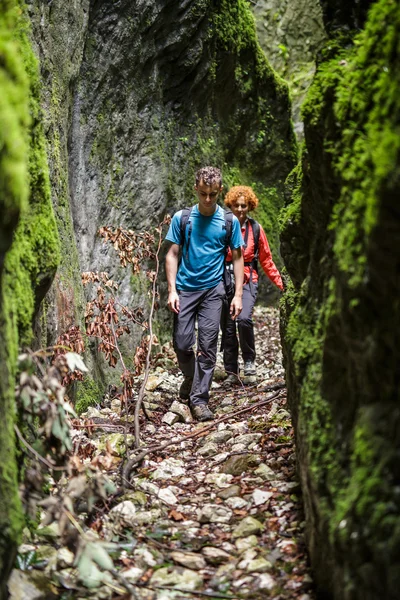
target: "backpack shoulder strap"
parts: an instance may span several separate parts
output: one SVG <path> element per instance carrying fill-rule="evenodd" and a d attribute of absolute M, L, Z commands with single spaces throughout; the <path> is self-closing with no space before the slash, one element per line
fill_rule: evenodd
<path fill-rule="evenodd" d="M 232 232 L 233 214 L 231 210 L 228 209 L 224 211 L 225 226 L 226 232 L 226 239 L 225 243 L 226 245 L 225 250 L 226 254 L 228 250 L 230 245 L 232 236 Z"/>
<path fill-rule="evenodd" d="M 192 230 L 190 219 L 191 213 L 193 207 L 185 207 L 182 211 L 181 215 L 180 224 L 180 236 L 182 251 L 185 244 L 185 235 L 186 227 L 189 222 L 188 244 L 187 242 L 186 254 L 188 255 L 189 246 L 190 242 L 191 228 Z"/>
<path fill-rule="evenodd" d="M 249 218 L 253 233 L 254 245 L 254 259 L 258 259 L 259 251 L 260 228 L 260 224 L 255 220 L 251 218 Z"/>

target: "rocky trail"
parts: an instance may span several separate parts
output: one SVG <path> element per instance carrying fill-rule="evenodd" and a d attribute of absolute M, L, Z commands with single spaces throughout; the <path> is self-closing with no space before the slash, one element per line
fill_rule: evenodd
<path fill-rule="evenodd" d="M 26 536 L 19 554 L 19 569 L 14 569 L 9 586 L 11 598 L 79 598 L 161 600 L 173 599 L 236 598 L 287 600 L 310 600 L 314 598 L 303 538 L 304 525 L 300 490 L 296 475 L 294 442 L 290 416 L 287 410 L 278 330 L 279 318 L 277 309 L 257 308 L 255 313 L 258 377 L 251 384 L 224 389 L 220 360 L 213 384 L 211 406 L 216 415 L 216 422 L 193 423 L 187 406 L 177 401 L 180 377 L 171 348 L 166 345 L 158 356 L 148 381 L 145 407 L 150 420 L 143 419 L 141 426 L 142 446 L 155 448 L 169 442 L 168 446 L 149 453 L 139 467 L 131 470 L 129 482 L 89 517 L 80 533 L 85 538 L 84 555 L 76 558 L 66 542 L 60 544 L 59 522 L 39 528 L 34 536 Z M 124 431 L 120 400 L 107 398 L 100 406 L 91 408 L 74 423 L 74 448 L 83 463 L 96 463 L 119 486 L 122 460 L 128 444 L 128 458 L 134 458 L 133 435 Z"/>

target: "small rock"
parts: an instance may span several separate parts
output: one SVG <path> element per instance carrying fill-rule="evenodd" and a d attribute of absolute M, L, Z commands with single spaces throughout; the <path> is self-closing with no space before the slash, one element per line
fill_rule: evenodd
<path fill-rule="evenodd" d="M 115 433 L 109 434 L 109 433 L 100 437 L 97 444 L 98 450 L 102 452 L 110 449 L 114 455 L 119 456 L 123 456 L 126 452 L 127 448 L 131 448 L 134 444 L 135 439 L 133 435 L 129 434 L 126 437 L 126 444 L 124 434 L 120 433 Z"/>
<path fill-rule="evenodd" d="M 217 496 L 224 500 L 237 496 L 240 494 L 240 489 L 241 489 L 239 485 L 232 485 L 228 487 L 221 490 L 217 492 Z"/>
<path fill-rule="evenodd" d="M 248 469 L 252 457 L 248 454 L 243 455 L 236 455 L 232 456 L 223 464 L 222 468 L 222 472 L 234 476 L 240 475 Z"/>
<path fill-rule="evenodd" d="M 205 438 L 205 443 L 209 443 L 209 442 L 217 444 L 222 444 L 226 442 L 231 438 L 232 438 L 232 432 L 227 429 L 219 431 L 215 432 L 214 432 L 209 435 Z"/>
<path fill-rule="evenodd" d="M 214 443 L 208 443 L 200 448 L 197 453 L 200 455 L 204 457 L 210 457 L 215 456 L 218 452 L 218 446 Z"/>
<path fill-rule="evenodd" d="M 157 429 L 156 428 L 152 423 L 148 423 L 146 426 L 145 431 L 150 434 L 152 434 L 156 433 Z"/>
<path fill-rule="evenodd" d="M 163 423 L 165 423 L 170 426 L 174 425 L 175 423 L 179 421 L 179 416 L 176 414 L 171 412 L 167 412 L 163 417 L 162 420 Z"/>
<path fill-rule="evenodd" d="M 135 549 L 134 554 L 135 560 L 138 564 L 140 568 L 145 569 L 150 568 L 156 566 L 157 562 L 156 558 L 153 555 L 146 547 Z"/>
<path fill-rule="evenodd" d="M 146 384 L 145 389 L 148 391 L 153 391 L 163 383 L 164 379 L 164 377 L 157 375 L 150 375 Z"/>
<path fill-rule="evenodd" d="M 231 452 L 236 452 L 238 453 L 245 452 L 247 448 L 245 444 L 241 443 L 237 443 L 239 444 L 233 444 L 231 450 Z"/>
<path fill-rule="evenodd" d="M 182 588 L 193 591 L 199 588 L 203 585 L 203 579 L 197 572 L 186 569 L 179 568 L 175 569 L 170 567 L 164 567 L 157 570 L 152 576 L 150 580 L 150 586 L 165 586 L 175 588 Z"/>
<path fill-rule="evenodd" d="M 268 574 L 263 574 L 259 576 L 259 581 L 258 585 L 259 589 L 266 590 L 270 591 L 276 587 L 276 583 L 274 579 Z"/>
<path fill-rule="evenodd" d="M 136 513 L 133 518 L 132 522 L 136 525 L 145 525 L 153 523 L 157 521 L 161 516 L 161 511 L 158 509 L 152 509 L 149 511 L 145 511 Z"/>
<path fill-rule="evenodd" d="M 254 547 L 258 546 L 259 542 L 256 536 L 254 535 L 250 535 L 249 537 L 236 539 L 235 543 L 236 547 L 239 553 L 245 552 L 247 550 Z"/>
<path fill-rule="evenodd" d="M 139 488 L 145 492 L 146 492 L 153 495 L 158 496 L 160 489 L 157 485 L 144 479 L 139 479 L 136 484 L 138 488 Z"/>
<path fill-rule="evenodd" d="M 215 484 L 218 488 L 225 488 L 229 485 L 233 478 L 233 476 L 229 474 L 223 473 L 209 473 L 205 478 L 205 483 L 211 484 Z"/>
<path fill-rule="evenodd" d="M 198 519 L 200 523 L 229 523 L 231 519 L 232 515 L 232 511 L 229 509 L 221 505 L 206 504 L 205 506 L 198 511 Z"/>
<path fill-rule="evenodd" d="M 252 494 L 253 504 L 254 502 L 255 506 L 259 506 L 267 502 L 273 495 L 273 493 L 264 491 L 263 490 L 255 489 Z"/>
<path fill-rule="evenodd" d="M 183 466 L 183 461 L 173 458 L 169 458 L 164 460 L 158 464 L 158 468 L 152 475 L 153 479 L 169 479 L 187 474 Z"/>
<path fill-rule="evenodd" d="M 204 557 L 196 553 L 188 552 L 175 551 L 170 554 L 171 559 L 189 569 L 198 570 L 202 569 L 206 567 L 206 563 Z"/>
<path fill-rule="evenodd" d="M 244 570 L 248 568 L 249 563 L 255 559 L 257 555 L 257 550 L 254 548 L 250 548 L 244 552 L 239 563 L 238 564 L 238 569 Z"/>
<path fill-rule="evenodd" d="M 172 506 L 175 506 L 178 502 L 178 500 L 173 492 L 168 488 L 164 488 L 159 490 L 158 498 L 162 500 L 165 504 Z"/>
<path fill-rule="evenodd" d="M 121 400 L 117 398 L 116 398 L 111 401 L 111 408 L 112 412 L 117 413 L 119 413 L 121 410 Z"/>
<path fill-rule="evenodd" d="M 136 514 L 136 508 L 132 501 L 127 500 L 120 503 L 110 510 L 109 515 L 110 519 L 115 522 L 115 521 L 119 522 L 123 526 L 128 526 L 132 527 L 134 524 L 134 518 Z"/>
<path fill-rule="evenodd" d="M 31 571 L 22 571 L 14 569 L 11 574 L 8 585 L 9 596 L 10 600 L 51 600 L 56 599 L 59 595 L 56 587 L 52 584 L 47 575 L 40 571 L 33 570 Z"/>
<path fill-rule="evenodd" d="M 258 476 L 267 481 L 274 480 L 276 479 L 276 475 L 274 471 L 267 465 L 265 463 L 261 463 L 254 472 L 255 475 Z"/>
<path fill-rule="evenodd" d="M 247 447 L 251 444 L 258 442 L 262 437 L 262 433 L 247 433 L 234 438 L 234 443 L 237 444 L 243 444 Z"/>
<path fill-rule="evenodd" d="M 136 583 L 142 576 L 145 571 L 143 569 L 136 567 L 131 567 L 131 568 L 125 571 L 121 571 L 121 575 L 128 581 L 131 583 Z"/>
<path fill-rule="evenodd" d="M 250 516 L 243 519 L 233 531 L 232 535 L 234 538 L 247 537 L 253 534 L 259 533 L 264 529 L 264 525 L 256 519 Z"/>
<path fill-rule="evenodd" d="M 241 509 L 247 506 L 247 501 L 240 497 L 231 497 L 226 500 L 226 503 L 232 510 Z"/>
<path fill-rule="evenodd" d="M 180 416 L 182 420 L 186 423 L 191 423 L 194 421 L 189 407 L 185 404 L 174 401 L 170 408 L 170 412 L 174 413 L 179 416 Z"/>
<path fill-rule="evenodd" d="M 263 573 L 271 569 L 272 567 L 271 563 L 263 558 L 261 557 L 260 557 L 249 562 L 247 569 L 248 572 L 256 572 Z"/>
<path fill-rule="evenodd" d="M 218 565 L 229 562 L 232 558 L 230 554 L 218 548 L 209 546 L 202 548 L 202 555 L 206 558 L 207 562 L 213 565 Z"/>
<path fill-rule="evenodd" d="M 61 547 L 57 552 L 57 565 L 59 569 L 61 569 L 69 567 L 73 565 L 75 557 L 73 553 L 67 548 L 65 547 Z"/>

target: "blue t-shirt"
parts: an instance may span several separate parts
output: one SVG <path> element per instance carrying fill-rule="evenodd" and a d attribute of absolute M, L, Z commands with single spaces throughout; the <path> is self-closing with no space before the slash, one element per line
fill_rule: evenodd
<path fill-rule="evenodd" d="M 216 286 L 222 279 L 224 267 L 226 233 L 224 211 L 219 205 L 212 216 L 204 216 L 200 212 L 196 204 L 192 209 L 189 221 L 185 229 L 185 243 L 183 248 L 182 257 L 178 270 L 176 284 L 177 289 L 182 291 L 195 291 L 209 289 Z M 181 210 L 174 215 L 165 239 L 181 246 L 181 236 L 180 223 L 182 212 Z M 244 244 L 238 219 L 233 215 L 230 249 L 237 249 Z M 190 223 L 192 223 L 192 227 L 189 247 L 187 246 Z"/>

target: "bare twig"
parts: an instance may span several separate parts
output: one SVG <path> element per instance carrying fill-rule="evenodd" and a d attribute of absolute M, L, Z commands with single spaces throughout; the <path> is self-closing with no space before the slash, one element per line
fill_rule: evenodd
<path fill-rule="evenodd" d="M 153 279 L 152 292 L 152 300 L 149 317 L 149 334 L 150 338 L 147 352 L 144 377 L 139 393 L 135 408 L 134 423 L 135 447 L 140 448 L 140 434 L 139 415 L 149 375 L 150 365 L 150 361 L 153 338 L 153 331 L 152 324 L 155 307 L 157 283 L 157 279 L 159 271 L 159 256 L 162 240 L 162 225 L 159 226 L 159 237 L 157 249 L 155 256 L 156 265 L 155 274 Z"/>
<path fill-rule="evenodd" d="M 171 445 L 179 445 L 180 442 L 185 441 L 191 438 L 200 437 L 220 423 L 230 419 L 235 416 L 252 410 L 257 407 L 267 404 L 279 395 L 279 390 L 270 397 L 258 402 L 254 403 L 247 407 L 241 409 L 232 413 L 229 413 L 214 421 L 212 424 L 190 434 L 186 435 L 178 441 L 169 441 L 159 445 L 150 447 L 143 449 L 141 453 L 135 457 L 127 461 L 126 465 L 124 466 L 122 474 L 124 479 L 129 481 L 130 474 L 133 468 L 143 460 L 148 454 L 160 451 Z"/>
<path fill-rule="evenodd" d="M 51 470 L 58 471 L 66 471 L 68 467 L 55 466 L 46 459 L 41 456 L 25 439 L 19 429 L 15 423 L 14 429 L 19 439 L 25 446 L 37 459 Z"/>

